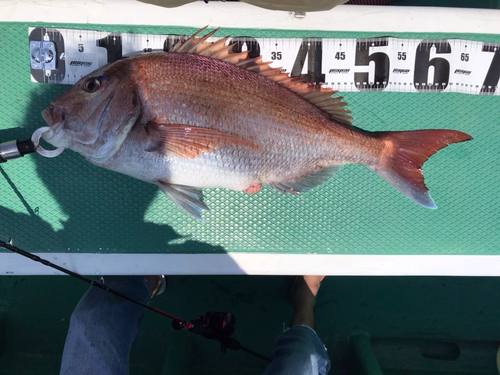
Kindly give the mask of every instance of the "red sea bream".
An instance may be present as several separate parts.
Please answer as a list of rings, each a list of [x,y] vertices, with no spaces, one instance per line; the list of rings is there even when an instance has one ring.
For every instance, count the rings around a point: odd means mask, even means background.
[[[174,47],[172,51],[137,55],[111,63],[82,78],[70,89],[52,102],[42,113],[50,128],[43,136],[45,140],[57,147],[69,148],[83,155],[92,163],[157,185],[167,196],[193,216],[201,218],[201,209],[209,209],[202,201],[201,188],[224,188],[256,194],[264,183],[281,192],[297,194],[322,184],[341,166],[347,164],[362,164],[372,170],[413,201],[427,208],[436,208],[424,183],[421,167],[430,156],[447,145],[472,139],[468,134],[453,130],[424,130],[393,132],[368,132],[351,125],[351,118],[341,97],[332,97],[333,90],[301,82],[271,67],[260,58],[247,58],[247,52],[233,53],[225,38],[215,43],[207,43],[207,36],[198,38],[196,34]]]

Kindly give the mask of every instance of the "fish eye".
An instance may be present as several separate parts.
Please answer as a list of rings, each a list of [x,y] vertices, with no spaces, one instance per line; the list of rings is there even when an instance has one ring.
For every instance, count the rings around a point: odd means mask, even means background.
[[[101,81],[99,77],[92,77],[94,78],[90,78],[84,83],[83,88],[86,92],[91,93],[95,92],[96,91],[100,88],[101,84]]]

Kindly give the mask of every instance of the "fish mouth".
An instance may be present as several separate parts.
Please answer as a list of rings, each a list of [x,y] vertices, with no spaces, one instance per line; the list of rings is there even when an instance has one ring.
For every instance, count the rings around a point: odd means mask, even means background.
[[[65,112],[51,104],[45,108],[42,112],[42,116],[45,121],[51,130],[53,132],[54,132],[64,123],[65,117]]]

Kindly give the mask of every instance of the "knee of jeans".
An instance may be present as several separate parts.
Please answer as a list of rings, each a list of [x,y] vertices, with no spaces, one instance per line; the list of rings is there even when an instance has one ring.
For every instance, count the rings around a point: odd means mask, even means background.
[[[82,309],[81,307],[80,309],[78,305],[72,313],[70,319],[70,323],[72,324],[84,322],[88,319],[89,314],[88,310]]]
[[[295,329],[295,326],[293,329],[289,329],[278,336],[276,343],[276,347],[285,350],[291,350],[297,353],[306,353],[314,351],[314,344],[309,335],[300,330]]]
[[[297,355],[309,356],[313,353],[320,356],[327,356],[325,346],[314,330],[306,326],[296,326],[298,327],[293,327],[282,333],[277,339],[274,347],[279,350],[280,349],[284,351],[292,351]]]
[[[91,287],[82,297],[75,308],[71,315],[70,321],[73,323],[80,322],[84,322],[89,320],[92,315],[96,313],[103,308],[104,303],[100,298],[102,292],[107,293],[101,290],[94,287]]]

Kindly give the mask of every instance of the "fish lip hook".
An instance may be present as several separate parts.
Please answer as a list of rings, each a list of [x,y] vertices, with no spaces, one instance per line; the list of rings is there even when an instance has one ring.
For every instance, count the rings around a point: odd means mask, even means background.
[[[38,129],[34,132],[30,140],[34,143],[36,152],[41,155],[48,158],[53,158],[58,156],[66,149],[63,147],[58,147],[57,149],[53,150],[47,150],[42,147],[39,142],[42,135],[44,133],[51,130],[48,126],[46,126]]]

